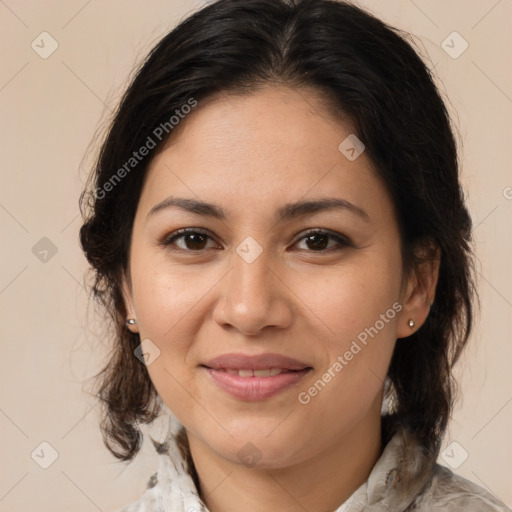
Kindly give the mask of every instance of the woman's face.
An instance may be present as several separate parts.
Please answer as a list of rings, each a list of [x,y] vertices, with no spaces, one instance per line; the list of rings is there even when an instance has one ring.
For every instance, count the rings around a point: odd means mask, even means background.
[[[237,464],[252,463],[277,468],[304,461],[354,437],[355,432],[379,423],[383,386],[396,338],[410,334],[408,310],[403,306],[412,287],[403,280],[398,226],[390,196],[372,170],[368,157],[350,137],[351,127],[335,120],[311,90],[296,90],[275,86],[244,96],[222,96],[200,103],[174,130],[172,142],[151,162],[134,221],[130,259],[130,275],[124,288],[130,317],[135,317],[145,353],[149,353],[148,370],[159,396],[185,426],[190,435],[206,449]],[[175,233],[186,228],[193,234]]]

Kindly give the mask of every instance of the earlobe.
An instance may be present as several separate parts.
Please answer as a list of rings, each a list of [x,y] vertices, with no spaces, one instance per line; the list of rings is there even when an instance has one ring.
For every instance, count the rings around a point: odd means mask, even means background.
[[[440,258],[440,249],[431,245],[422,249],[428,251],[428,257],[423,257],[409,277],[404,295],[402,304],[403,308],[398,319],[397,334],[397,338],[404,338],[409,336],[418,330],[423,324],[429,315],[430,309],[434,300],[439,274]]]
[[[139,329],[137,323],[137,318],[132,296],[131,286],[126,276],[123,276],[122,283],[122,290],[125,307],[127,313],[126,324],[129,330],[134,333],[138,333]]]

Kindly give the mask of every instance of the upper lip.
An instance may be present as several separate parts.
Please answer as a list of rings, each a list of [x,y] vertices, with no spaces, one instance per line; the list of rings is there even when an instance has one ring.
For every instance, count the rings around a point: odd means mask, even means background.
[[[243,369],[260,370],[274,368],[278,368],[290,370],[302,370],[311,367],[302,362],[292,358],[278,354],[272,353],[268,353],[257,355],[249,355],[234,353],[228,353],[216,357],[207,361],[203,365],[215,370],[226,369]]]

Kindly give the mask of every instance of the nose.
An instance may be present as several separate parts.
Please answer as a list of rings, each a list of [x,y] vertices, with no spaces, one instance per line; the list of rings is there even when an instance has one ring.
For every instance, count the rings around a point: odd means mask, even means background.
[[[269,261],[264,252],[254,261],[249,263],[235,253],[233,267],[219,285],[218,291],[220,296],[214,308],[213,318],[221,327],[234,329],[246,335],[259,335],[263,329],[272,327],[278,329],[286,328],[292,323],[293,313],[291,298],[293,294],[276,272],[270,268]]]

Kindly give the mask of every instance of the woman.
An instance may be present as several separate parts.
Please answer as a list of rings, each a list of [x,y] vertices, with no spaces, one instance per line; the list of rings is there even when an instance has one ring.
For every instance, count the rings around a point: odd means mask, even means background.
[[[141,499],[125,511],[291,511],[430,510],[500,511],[508,509],[491,494],[435,463],[453,402],[452,368],[466,344],[472,324],[473,285],[470,220],[461,191],[455,143],[445,107],[425,65],[398,32],[351,4],[326,0],[219,0],[184,20],[153,49],[124,96],[104,142],[88,188],[81,198],[85,216],[80,242],[95,272],[94,295],[109,310],[116,327],[115,350],[100,376],[99,395],[106,407],[102,428],[107,447],[119,459],[131,461],[141,447],[140,423],[152,423],[163,411],[170,414],[168,438],[154,442],[161,464]]]

